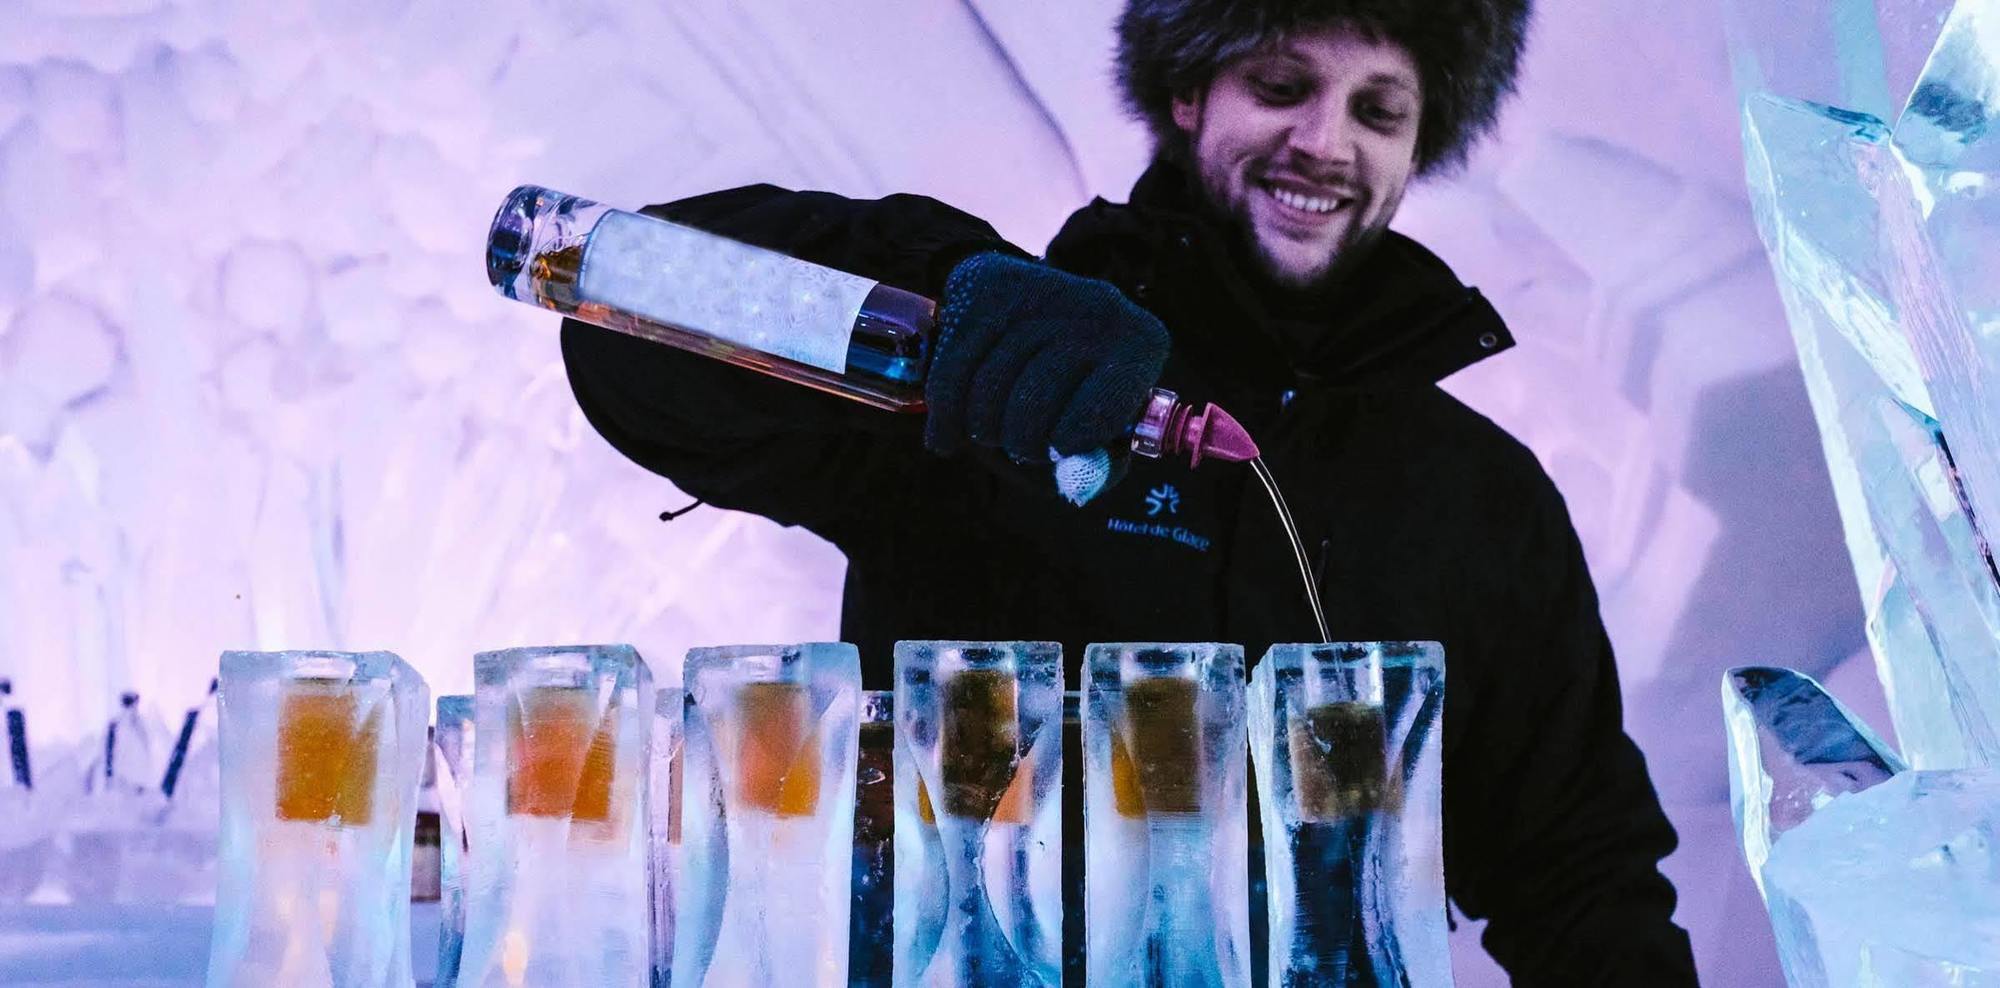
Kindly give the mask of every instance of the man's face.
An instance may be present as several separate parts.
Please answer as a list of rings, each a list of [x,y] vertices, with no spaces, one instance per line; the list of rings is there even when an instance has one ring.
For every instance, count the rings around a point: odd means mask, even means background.
[[[1200,182],[1212,206],[1240,227],[1267,275],[1285,287],[1311,288],[1323,281],[1344,253],[1381,233],[1395,213],[1414,168],[1422,98],[1416,66],[1407,51],[1393,42],[1372,40],[1347,25],[1334,25],[1297,33],[1224,66],[1205,91],[1174,100],[1173,120],[1187,134]]]

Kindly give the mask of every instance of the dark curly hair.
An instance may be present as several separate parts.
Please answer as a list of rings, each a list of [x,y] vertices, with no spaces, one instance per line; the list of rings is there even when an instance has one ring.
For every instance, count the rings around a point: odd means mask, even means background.
[[[1530,15],[1531,0],[1130,0],[1117,24],[1117,79],[1127,108],[1151,127],[1158,148],[1170,152],[1181,145],[1182,134],[1170,116],[1173,96],[1204,89],[1222,65],[1296,31],[1332,23],[1349,23],[1370,37],[1394,42],[1409,51],[1419,72],[1424,98],[1417,145],[1417,173],[1427,176],[1462,166],[1472,145],[1495,124],[1500,101],[1513,91]]]

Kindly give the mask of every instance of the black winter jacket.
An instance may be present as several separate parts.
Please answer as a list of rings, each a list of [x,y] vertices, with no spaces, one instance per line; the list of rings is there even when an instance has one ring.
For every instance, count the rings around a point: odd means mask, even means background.
[[[1281,327],[1238,272],[1221,236],[1197,215],[1184,173],[1156,162],[1123,205],[1096,200],[1073,215],[1046,251],[1051,265],[1112,282],[1164,321],[1174,345],[1162,384],[1195,401],[1216,401],[1248,426],[1286,493],[1315,561],[1334,640],[1439,640],[1448,666],[1443,738],[1445,870],[1449,894],[1466,915],[1489,920],[1483,942],[1519,985],[1693,985],[1689,941],[1671,919],[1676,894],[1656,866],[1676,845],[1637,748],[1623,731],[1617,672],[1580,547],[1561,497],[1528,449],[1436,386],[1440,379],[1513,343],[1490,305],[1415,241],[1388,234],[1315,327]],[[940,459],[921,448],[921,417],[881,412],[679,351],[570,320],[562,344],[575,393],[589,421],[615,448],[699,499],[812,529],[848,556],[841,637],[858,645],[869,685],[886,688],[896,639],[1056,640],[1064,643],[1072,685],[1086,644],[1095,641],[1225,641],[1242,643],[1253,663],[1269,643],[1317,639],[1293,556],[1269,503],[1247,468],[1137,460],[1121,483],[1079,510],[1058,499],[1050,482],[978,453]],[[952,264],[978,249],[1010,249],[986,223],[928,198],[900,195],[869,202],[755,185],[654,208],[658,214],[936,297]]]

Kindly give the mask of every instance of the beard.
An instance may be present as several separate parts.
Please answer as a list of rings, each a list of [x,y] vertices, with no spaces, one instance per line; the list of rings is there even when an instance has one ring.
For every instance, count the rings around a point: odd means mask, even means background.
[[[1255,224],[1246,207],[1233,206],[1199,174],[1199,168],[1190,177],[1195,200],[1209,225],[1223,234],[1230,259],[1261,296],[1274,297],[1281,303],[1308,304],[1332,296],[1381,240],[1388,230],[1387,219],[1359,228],[1330,248],[1327,257],[1316,268],[1303,274],[1290,270],[1271,254],[1258,236]]]

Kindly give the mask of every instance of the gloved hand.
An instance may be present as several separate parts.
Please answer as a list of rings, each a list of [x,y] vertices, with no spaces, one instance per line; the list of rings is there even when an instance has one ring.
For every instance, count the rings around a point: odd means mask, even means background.
[[[1170,342],[1163,324],[1108,283],[997,252],[981,252],[957,264],[948,276],[940,309],[940,334],[926,383],[926,446],[940,453],[950,453],[966,442],[1003,449],[1017,461],[1047,462],[1051,448],[1065,456],[1108,446],[1124,437],[1163,371]]]

